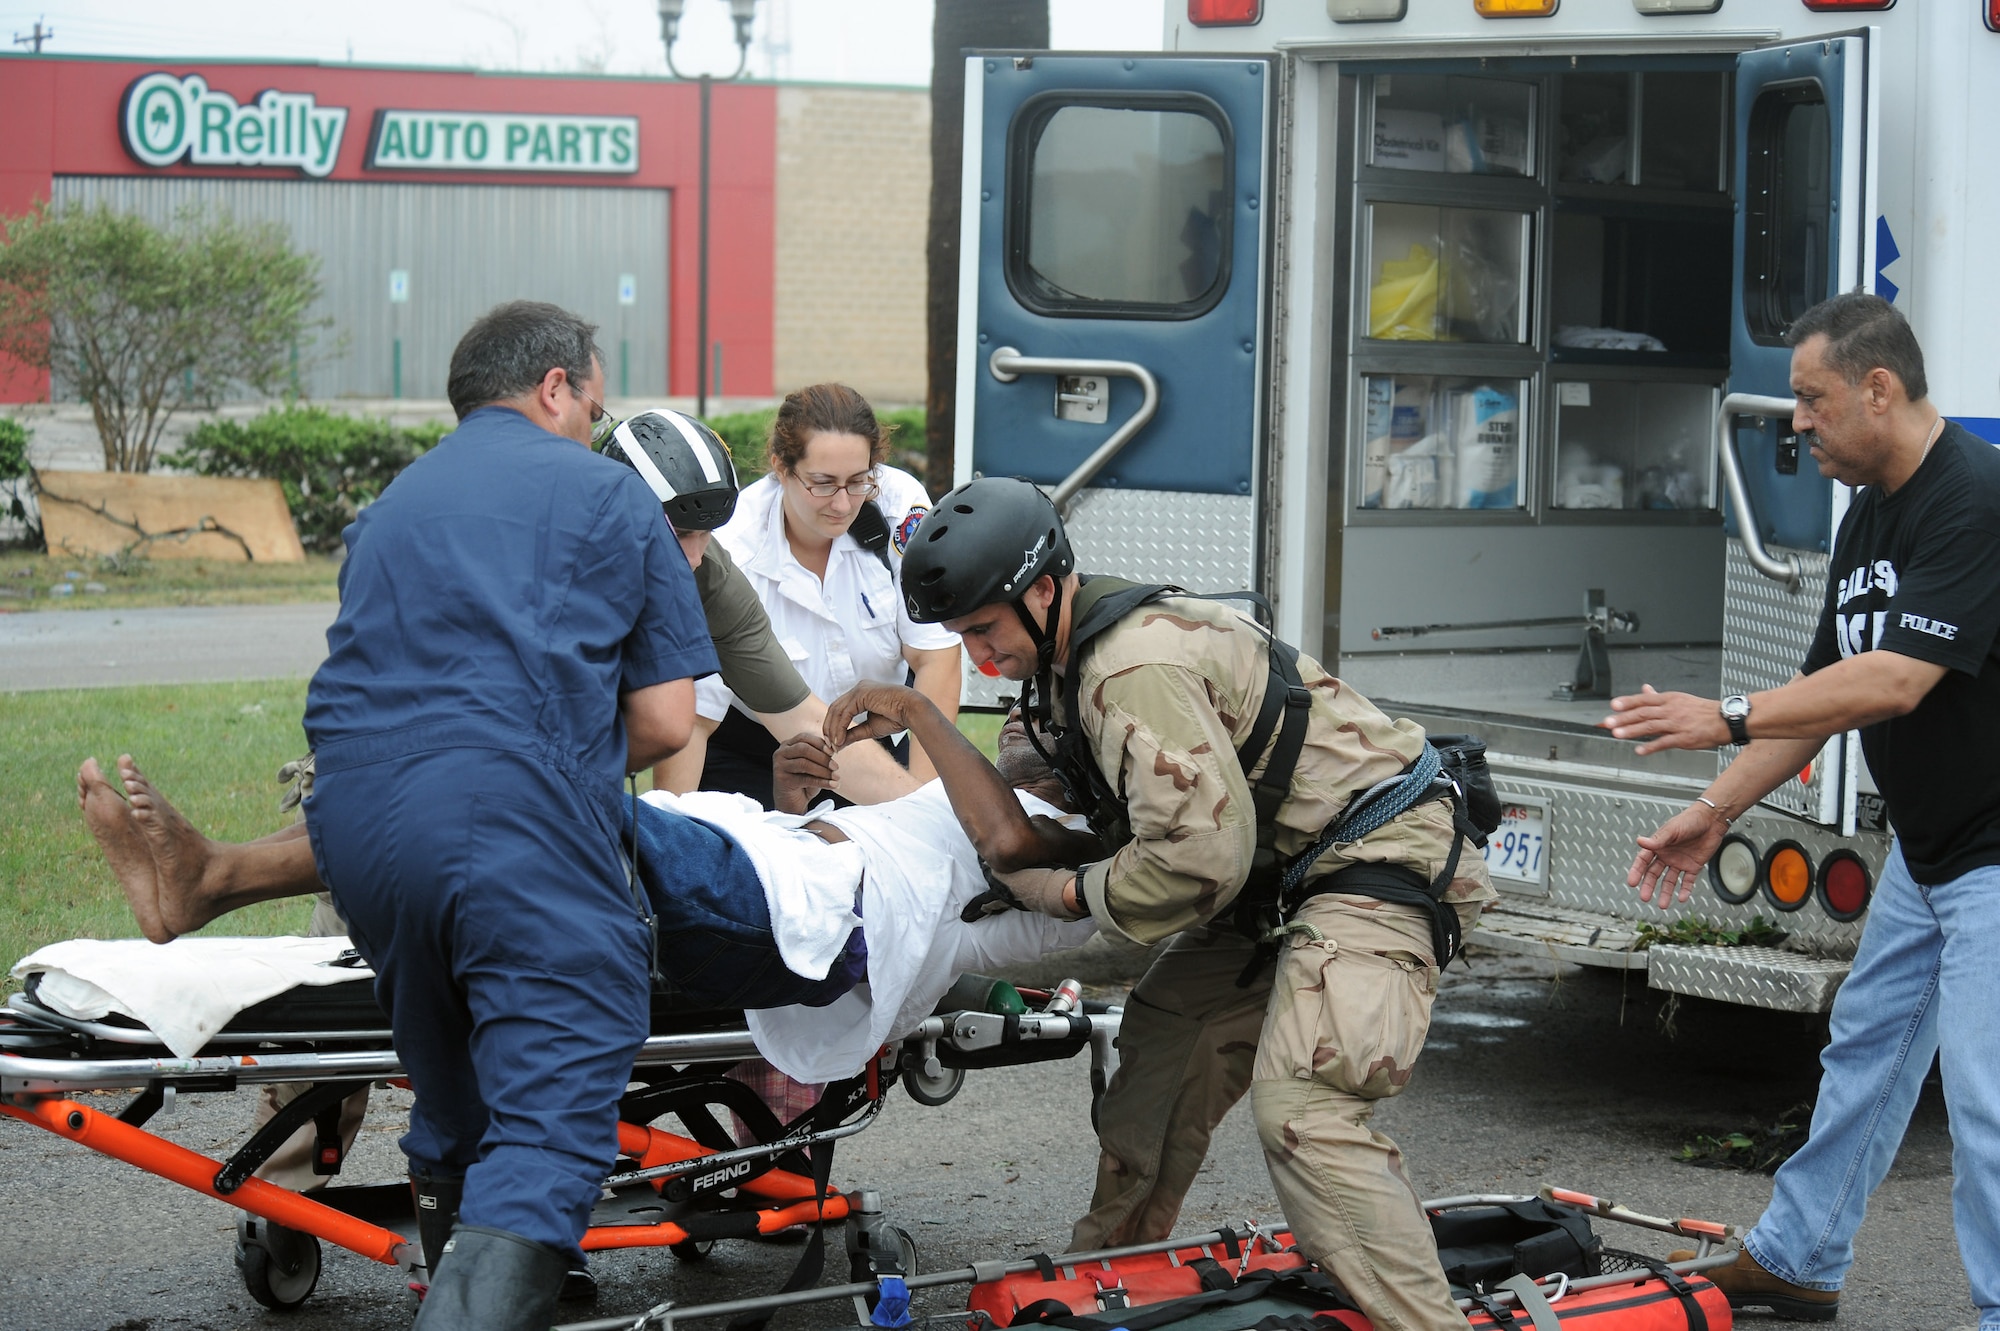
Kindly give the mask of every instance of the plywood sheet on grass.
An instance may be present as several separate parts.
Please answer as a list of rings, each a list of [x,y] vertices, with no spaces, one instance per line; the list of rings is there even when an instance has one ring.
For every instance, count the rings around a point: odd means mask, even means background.
[[[48,549],[56,557],[113,554],[130,548],[151,558],[273,562],[302,562],[305,555],[279,485],[275,480],[66,471],[40,471],[40,508]]]

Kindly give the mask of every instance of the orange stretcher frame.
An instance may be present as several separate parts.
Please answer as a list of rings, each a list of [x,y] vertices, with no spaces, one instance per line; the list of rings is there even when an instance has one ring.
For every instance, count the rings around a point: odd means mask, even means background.
[[[71,1099],[51,1098],[24,1105],[0,1103],[0,1114],[28,1123],[161,1178],[291,1229],[309,1234],[375,1262],[408,1270],[422,1263],[417,1244],[396,1231],[347,1214],[314,1198],[251,1177],[229,1195],[216,1190],[214,1180],[223,1163]],[[740,1190],[774,1203],[754,1209],[756,1232],[767,1235],[798,1224],[845,1219],[850,1209],[849,1197],[837,1192],[815,1201],[813,1180],[790,1171],[774,1170],[743,1182]],[[621,1122],[618,1131],[620,1153],[640,1161],[642,1168],[693,1161],[714,1153],[695,1141],[660,1129]],[[591,1227],[581,1241],[585,1251],[673,1246],[699,1238],[675,1221]]]

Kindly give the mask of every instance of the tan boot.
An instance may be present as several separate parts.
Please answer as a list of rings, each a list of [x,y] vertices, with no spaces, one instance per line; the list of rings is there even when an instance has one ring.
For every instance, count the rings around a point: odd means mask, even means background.
[[[1739,1252],[1733,1265],[1699,1272],[1722,1290],[1732,1308],[1760,1307],[1769,1309],[1774,1317],[1803,1321],[1832,1321],[1838,1316],[1839,1291],[1817,1290],[1788,1282],[1769,1272],[1753,1259],[1747,1250]],[[1677,1263],[1695,1259],[1696,1253],[1690,1250],[1678,1250],[1669,1254],[1668,1262]]]

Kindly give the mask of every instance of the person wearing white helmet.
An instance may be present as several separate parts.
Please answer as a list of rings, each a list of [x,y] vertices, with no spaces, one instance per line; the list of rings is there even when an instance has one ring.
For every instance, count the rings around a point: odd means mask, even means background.
[[[771,737],[771,751],[779,740],[818,730],[825,714],[824,700],[812,691],[776,634],[756,587],[737,566],[725,544],[711,537],[735,516],[740,490],[727,445],[703,422],[679,412],[656,407],[617,422],[603,445],[604,455],[633,467],[654,491],[694,571],[697,588],[723,667],[709,688],[716,699],[734,699]],[[855,751],[843,759],[839,790],[857,802],[877,802],[907,793],[918,784],[884,752]],[[684,794],[696,786],[701,768],[698,751],[691,763],[663,764],[654,771],[654,786]]]

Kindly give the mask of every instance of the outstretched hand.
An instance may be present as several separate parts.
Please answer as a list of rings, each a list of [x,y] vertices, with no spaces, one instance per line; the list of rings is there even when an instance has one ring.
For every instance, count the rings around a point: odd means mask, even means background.
[[[914,714],[935,706],[923,694],[909,687],[863,681],[828,705],[822,731],[833,752],[861,740],[885,737],[910,728]],[[867,718],[857,723],[855,718],[865,713]]]
[[[1645,684],[1640,694],[1613,698],[1610,704],[1613,713],[1598,724],[1620,740],[1644,739],[1634,752],[1642,756],[1669,749],[1712,749],[1730,741],[1728,724],[1721,717],[1718,701],[1684,693],[1662,693]]]
[[[1663,910],[1688,900],[1692,887],[1720,846],[1728,826],[1717,812],[1701,804],[1692,805],[1661,826],[1652,836],[1637,838],[1640,849],[1627,875],[1628,886],[1639,888],[1640,901],[1654,903]]]

